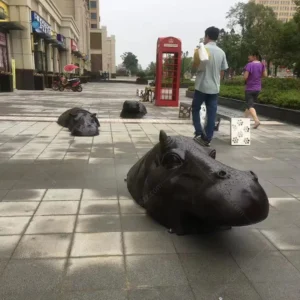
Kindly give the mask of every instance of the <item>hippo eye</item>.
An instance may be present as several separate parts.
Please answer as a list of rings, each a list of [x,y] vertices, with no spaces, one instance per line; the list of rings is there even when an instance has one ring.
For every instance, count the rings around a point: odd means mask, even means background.
[[[179,155],[175,153],[167,153],[162,159],[161,163],[164,167],[169,168],[173,168],[178,167],[182,165],[182,161]]]
[[[216,174],[217,176],[218,177],[222,179],[228,178],[231,177],[227,174],[228,173],[223,170],[220,171],[216,173],[218,174]]]

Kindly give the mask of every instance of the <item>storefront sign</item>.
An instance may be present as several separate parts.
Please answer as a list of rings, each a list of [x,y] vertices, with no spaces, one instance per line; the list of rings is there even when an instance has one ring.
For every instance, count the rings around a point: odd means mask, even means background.
[[[77,43],[72,39],[71,40],[71,50],[74,52],[80,51],[78,49]]]
[[[0,22],[5,22],[9,21],[8,7],[4,2],[0,1]]]
[[[0,45],[2,46],[6,46],[7,45],[6,42],[6,34],[0,32]]]
[[[65,37],[63,35],[59,34],[57,34],[56,38],[57,40],[60,44],[61,45],[65,47]]]
[[[32,23],[32,27],[34,32],[43,33],[49,36],[51,36],[51,25],[48,23],[34,11],[32,11],[31,14]]]

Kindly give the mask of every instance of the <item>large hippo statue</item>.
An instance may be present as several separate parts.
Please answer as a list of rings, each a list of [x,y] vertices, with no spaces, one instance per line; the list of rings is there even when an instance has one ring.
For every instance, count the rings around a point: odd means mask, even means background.
[[[100,124],[94,112],[93,114],[88,111],[81,108],[75,107],[64,112],[58,119],[57,123],[60,125],[69,129],[72,135],[77,136],[94,136],[99,135],[99,130]]]
[[[147,114],[147,110],[144,104],[138,101],[132,101],[126,100],[123,104],[123,108],[120,115],[121,118],[141,118]]]
[[[260,222],[267,218],[269,211],[269,203],[268,198],[257,177],[252,171],[243,171],[232,168],[216,160],[216,151],[211,148],[205,148],[195,142],[192,138],[177,136],[171,137],[161,130],[159,138],[159,142],[130,169],[127,175],[127,187],[134,200],[145,209],[148,214],[161,224],[179,235],[201,232],[208,230],[213,230],[221,227],[244,226]]]

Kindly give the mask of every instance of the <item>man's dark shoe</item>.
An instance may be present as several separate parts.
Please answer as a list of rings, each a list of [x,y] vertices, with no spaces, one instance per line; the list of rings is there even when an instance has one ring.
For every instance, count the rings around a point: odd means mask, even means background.
[[[207,141],[206,138],[205,140],[203,136],[197,136],[193,138],[195,139],[194,140],[201,145],[205,147],[210,147],[210,141]]]

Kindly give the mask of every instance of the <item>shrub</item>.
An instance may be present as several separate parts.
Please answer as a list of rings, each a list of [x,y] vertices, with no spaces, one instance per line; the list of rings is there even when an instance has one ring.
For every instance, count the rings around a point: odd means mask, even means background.
[[[144,84],[148,85],[148,80],[145,78],[141,78],[139,76],[136,80],[136,83],[139,84]]]
[[[137,75],[137,77],[145,79],[143,78],[146,78],[146,73],[143,71],[139,71],[136,75]]]
[[[286,90],[279,90],[268,88],[264,88],[259,95],[258,100],[259,103],[264,104],[293,109],[300,109],[300,91],[296,89]],[[221,85],[220,96],[240,100],[245,100],[245,94],[244,87],[237,85],[236,86],[232,85]]]

